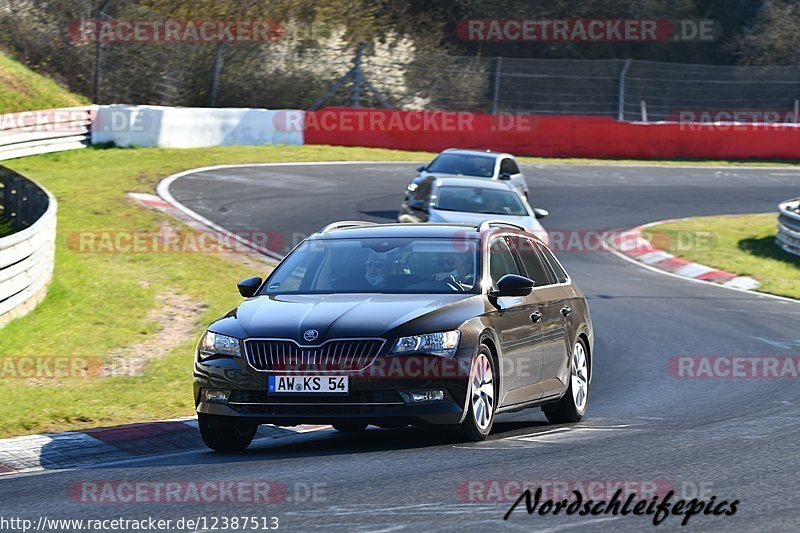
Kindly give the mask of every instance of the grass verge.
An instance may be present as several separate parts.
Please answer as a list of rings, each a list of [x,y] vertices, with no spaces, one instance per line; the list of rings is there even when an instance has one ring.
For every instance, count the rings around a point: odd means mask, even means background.
[[[310,146],[271,146],[267,147],[228,147],[181,150],[153,149],[87,149],[12,160],[3,163],[35,179],[55,195],[59,202],[55,274],[44,301],[32,313],[8,324],[0,333],[0,370],[10,370],[3,358],[48,356],[105,357],[114,350],[134,346],[156,335],[157,326],[147,315],[158,306],[157,296],[166,292],[177,292],[204,304],[206,310],[197,319],[192,337],[196,339],[207,324],[240,302],[234,283],[240,278],[264,273],[216,254],[81,254],[67,246],[68,235],[83,231],[156,231],[171,219],[157,212],[138,206],[126,196],[127,192],[153,192],[155,184],[163,177],[182,170],[218,164],[334,160],[424,160],[429,154],[358,148]],[[57,381],[16,379],[7,371],[0,372],[5,398],[0,404],[0,437],[99,426],[192,414],[191,365],[195,340],[178,345],[165,356],[151,362],[140,376]]]
[[[762,284],[759,291],[777,295],[800,299],[800,259],[780,249],[775,243],[777,228],[777,213],[699,217],[661,224],[648,228],[661,248],[679,257],[726,271],[755,278]],[[711,231],[715,238],[712,246],[685,247],[686,235],[701,235]]]
[[[86,105],[90,102],[86,98],[70,92],[51,79],[34,72],[22,64],[0,52],[0,114],[14,112]]]

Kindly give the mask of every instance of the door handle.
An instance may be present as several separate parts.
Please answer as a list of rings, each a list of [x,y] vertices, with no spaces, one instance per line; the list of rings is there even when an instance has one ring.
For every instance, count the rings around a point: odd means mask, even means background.
[[[542,318],[542,313],[537,311],[537,312],[532,313],[530,316],[531,321],[535,323],[539,322]]]
[[[569,315],[572,311],[572,309],[570,306],[566,306],[561,309],[561,312],[564,317],[565,317]]]

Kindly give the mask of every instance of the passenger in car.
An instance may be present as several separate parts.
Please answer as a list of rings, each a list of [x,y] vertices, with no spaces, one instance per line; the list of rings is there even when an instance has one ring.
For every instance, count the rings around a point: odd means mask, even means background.
[[[388,259],[380,256],[379,254],[372,252],[365,262],[366,271],[365,278],[370,285],[374,287],[384,287],[386,282],[386,272],[388,265]]]

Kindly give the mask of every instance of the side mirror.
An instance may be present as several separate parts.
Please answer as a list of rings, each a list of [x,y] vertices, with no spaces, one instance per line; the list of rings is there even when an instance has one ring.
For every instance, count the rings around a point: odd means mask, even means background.
[[[491,294],[496,297],[513,296],[526,296],[532,292],[535,284],[534,280],[522,276],[511,274],[507,274],[500,279],[497,284],[497,290],[492,292]]]
[[[549,211],[539,208],[533,208],[532,210],[536,219],[542,219],[548,216],[549,216]]]
[[[425,165],[421,165],[417,167],[416,166],[416,170],[419,172],[422,172],[426,170],[426,166]]]
[[[262,283],[262,278],[257,276],[253,276],[240,281],[237,285],[240,295],[246,298],[254,296]]]
[[[504,181],[512,179],[511,178],[511,174],[507,172],[502,172],[504,173],[500,173],[499,178],[500,180],[504,180]]]

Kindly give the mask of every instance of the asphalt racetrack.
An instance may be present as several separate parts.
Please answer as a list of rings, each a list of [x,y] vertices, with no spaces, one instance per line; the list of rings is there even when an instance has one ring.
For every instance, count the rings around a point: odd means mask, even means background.
[[[680,497],[740,501],[735,516],[694,516],[685,531],[789,531],[797,528],[798,463],[800,456],[800,404],[797,379],[680,379],[668,373],[668,361],[675,356],[755,356],[800,354],[800,303],[694,283],[647,270],[605,251],[559,253],[564,265],[589,298],[596,335],[593,376],[587,419],[574,426],[550,426],[538,409],[498,416],[491,438],[482,443],[454,444],[435,430],[371,428],[361,435],[345,435],[328,429],[269,442],[258,442],[242,454],[218,454],[200,450],[119,465],[0,478],[0,497],[6,515],[88,517],[277,516],[283,531],[476,531],[500,528],[546,531],[642,531],[653,527],[649,517],[603,515],[596,517],[527,515],[522,505],[504,522],[503,516],[513,503],[490,491],[509,486],[508,481],[619,482],[669,484]],[[549,209],[552,215],[543,221],[547,230],[593,231],[629,228],[656,220],[710,214],[772,212],[783,199],[797,196],[800,170],[778,169],[524,165],[534,206]],[[331,221],[351,219],[393,222],[406,184],[414,176],[414,163],[386,164],[366,163],[339,165],[256,166],[210,170],[180,178],[170,186],[173,197],[190,209],[233,232],[274,232],[276,251],[283,251],[301,234],[310,234]],[[274,505],[253,504],[219,505],[88,505],[67,498],[69,486],[87,479],[231,480],[255,478],[282,481],[287,487],[287,499]],[[668,517],[659,530],[681,529],[679,517]],[[316,498],[305,490],[316,483]]]

